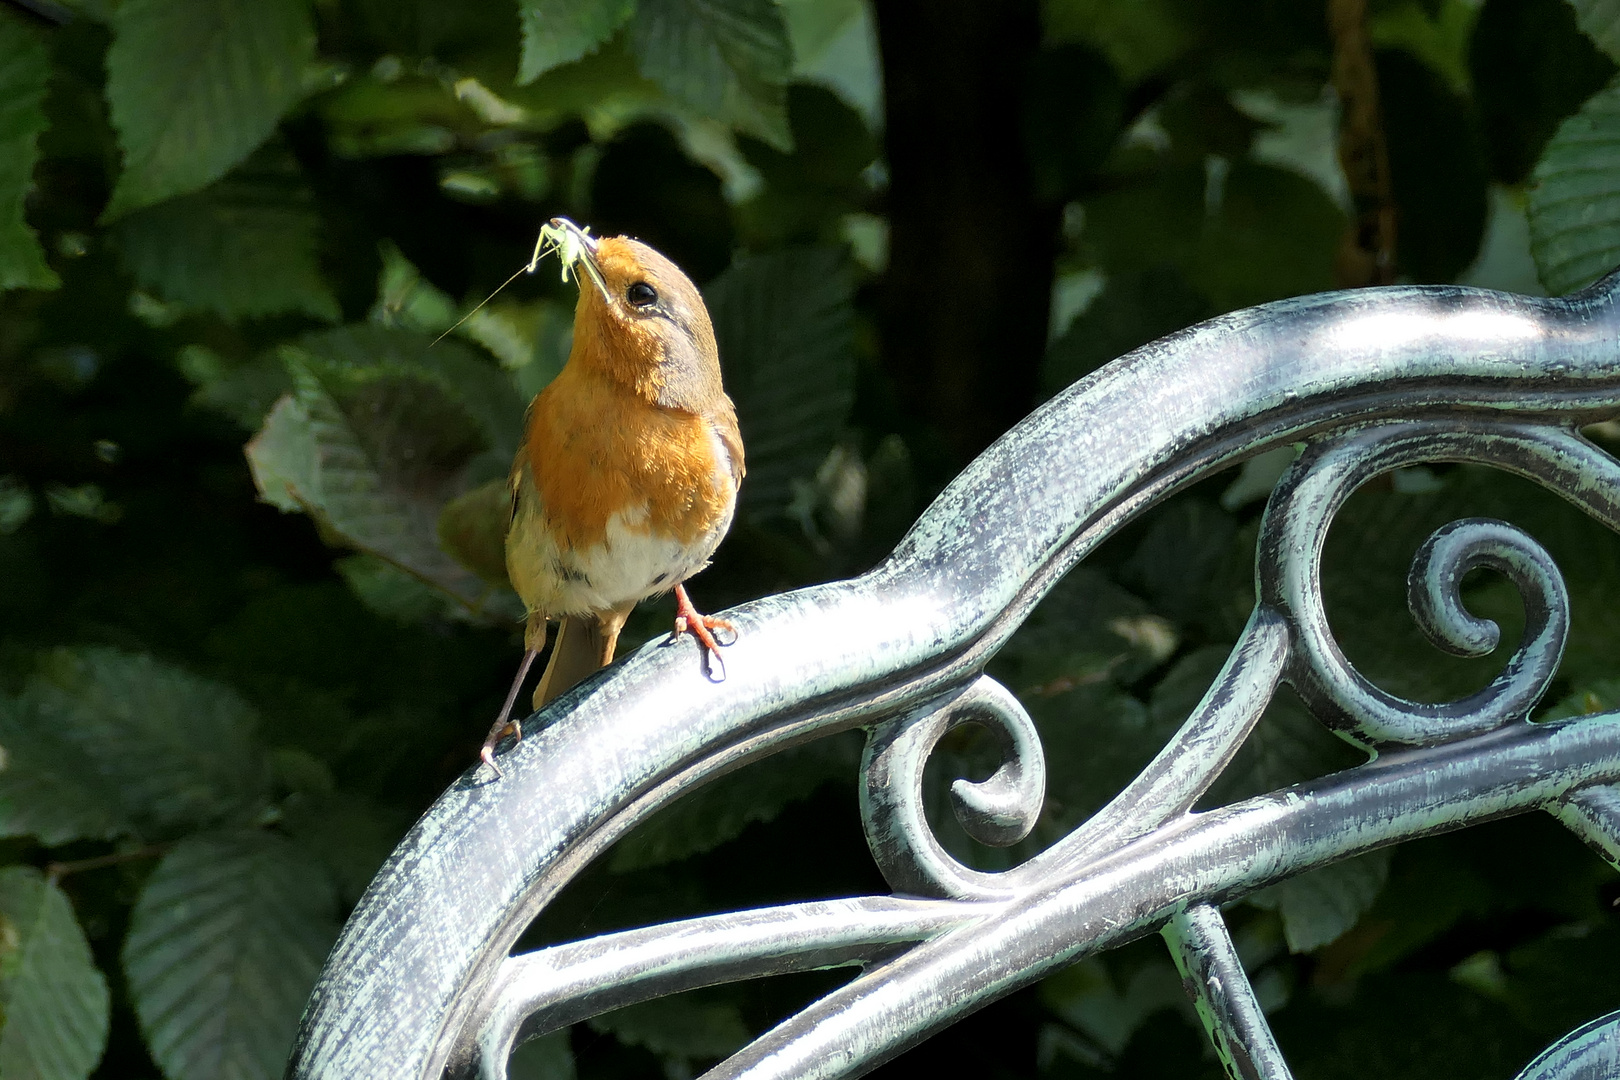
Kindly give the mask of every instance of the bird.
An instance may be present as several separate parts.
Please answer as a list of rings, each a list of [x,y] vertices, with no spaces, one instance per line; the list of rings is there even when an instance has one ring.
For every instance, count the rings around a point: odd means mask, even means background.
[[[521,722],[510,719],[511,709],[533,662],[546,644],[548,620],[559,622],[554,649],[532,697],[536,710],[612,660],[619,633],[636,603],[673,590],[676,601],[675,637],[690,632],[702,646],[706,673],[713,682],[726,678],[718,648],[736,641],[735,625],[696,610],[683,583],[705,567],[731,525],[744,472],[744,453],[735,406],[724,390],[713,324],[699,290],[678,266],[649,245],[626,236],[600,237],[560,216],[542,230],[531,271],[549,242],[579,286],[570,354],[562,370],[530,403],[509,480],[510,503],[504,546],[508,575],[525,608],[524,655],[504,705],[479,754],[499,777],[494,748],[509,728],[522,738]]]

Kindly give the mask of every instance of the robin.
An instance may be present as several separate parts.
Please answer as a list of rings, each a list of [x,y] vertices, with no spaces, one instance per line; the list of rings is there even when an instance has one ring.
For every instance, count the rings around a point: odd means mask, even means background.
[[[706,672],[717,682],[725,677],[715,630],[736,635],[730,623],[697,612],[682,583],[705,568],[732,521],[745,461],[734,405],[722,388],[716,341],[709,314],[695,285],[674,263],[646,244],[624,236],[596,238],[567,219],[556,217],[542,233],[580,285],[571,351],[565,367],[528,407],[524,436],[510,474],[511,507],[505,540],[507,572],[527,611],[524,659],[480,756],[494,768],[494,745],[510,726],[510,711],[529,668],[546,643],[548,619],[560,624],[551,656],[533,696],[536,710],[613,659],[617,637],[635,604],[673,589],[677,603],[674,635],[691,632],[704,648]]]

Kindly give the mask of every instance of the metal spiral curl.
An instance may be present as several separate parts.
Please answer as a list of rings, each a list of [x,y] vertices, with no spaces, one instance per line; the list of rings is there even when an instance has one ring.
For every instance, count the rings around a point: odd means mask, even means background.
[[[1542,458],[1563,448],[1559,438],[1505,428],[1487,435],[1442,431],[1427,422],[1379,426],[1311,447],[1278,484],[1262,523],[1259,564],[1261,597],[1284,613],[1297,630],[1297,648],[1286,677],[1314,713],[1343,736],[1364,747],[1436,744],[1486,732],[1525,718],[1555,677],[1569,628],[1569,599],[1563,579],[1550,555],[1524,531],[1501,521],[1473,518],[1450,523],[1433,533],[1415,555],[1408,581],[1409,607],[1428,640],[1453,655],[1478,656],[1489,654],[1500,640],[1497,624],[1468,613],[1461,600],[1461,579],[1474,568],[1485,567],[1506,575],[1521,595],[1527,619],[1523,639],[1501,672],[1481,691],[1459,700],[1434,704],[1411,702],[1376,687],[1355,669],[1332,636],[1322,600],[1321,554],[1331,520],[1351,493],[1374,475],[1422,461],[1467,460],[1498,465],[1537,479],[1545,479]]]
[[[989,730],[997,742],[1003,763],[981,783],[957,778],[949,788],[954,813],[969,837],[992,846],[1009,846],[1029,835],[1045,802],[1045,756],[1034,722],[1014,695],[991,677],[981,675],[966,687],[943,699],[937,698],[871,729],[863,761],[861,807],[872,852],[888,882],[900,894],[967,899],[1000,899],[1012,891],[996,874],[972,870],[950,855],[939,842],[927,820],[923,801],[923,773],[928,759],[944,734],[965,723],[978,723]]]

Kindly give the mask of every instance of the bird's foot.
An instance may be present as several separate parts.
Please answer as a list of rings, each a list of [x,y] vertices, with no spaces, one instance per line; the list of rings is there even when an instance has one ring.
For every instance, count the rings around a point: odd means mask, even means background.
[[[518,741],[522,739],[523,733],[520,721],[509,717],[520,688],[539,650],[538,646],[527,649],[504,703],[480,750],[479,758],[493,770],[497,778],[502,778],[504,774],[495,761],[494,748],[509,730],[514,732]]]
[[[523,735],[521,721],[513,719],[502,722],[498,721],[487,737],[479,752],[480,759],[493,770],[497,778],[503,778],[504,774],[495,760],[494,748],[508,732],[514,733],[517,741],[521,742]]]
[[[675,592],[677,609],[673,637],[690,632],[699,642],[705,651],[705,673],[712,682],[723,682],[727,675],[719,652],[719,647],[733,645],[739,636],[735,625],[726,620],[701,614],[692,603],[683,585],[676,585]],[[721,631],[729,636],[729,640],[720,640],[713,631]]]

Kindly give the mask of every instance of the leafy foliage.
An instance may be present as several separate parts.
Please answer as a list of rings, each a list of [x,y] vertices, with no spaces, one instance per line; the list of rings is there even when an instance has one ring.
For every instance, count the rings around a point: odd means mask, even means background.
[[[523,276],[538,223],[558,214],[655,244],[703,287],[748,451],[741,514],[696,590],[713,608],[871,568],[960,466],[966,420],[1006,422],[1126,351],[1231,308],[1339,286],[1360,213],[1339,163],[1335,41],[1320,5],[1079,0],[1006,5],[958,38],[865,0],[343,0],[71,0],[64,26],[0,6],[0,1078],[277,1076],[302,1005],[339,922],[413,818],[469,764],[517,655],[516,601],[504,579],[505,484],[526,403],[567,361],[576,292],[553,272]],[[1287,881],[1226,910],[1240,952],[1298,1076],[1506,1077],[1574,1024],[1617,1007],[1616,874],[1544,814],[1404,845]],[[1616,5],[1610,0],[1427,0],[1367,5],[1400,278],[1567,292],[1620,263],[1616,212]],[[946,806],[949,781],[994,768],[993,746],[967,726],[947,738],[928,765],[924,801],[947,848],[987,870],[1028,857],[1104,806],[1180,726],[1208,689],[1252,607],[1254,543],[1263,497],[1294,452],[1286,446],[1156,506],[1060,581],[989,667],[1030,709],[1049,757],[1048,801],[1031,838],[1009,850],[975,845]],[[1327,610],[1347,657],[1388,691],[1435,702],[1472,691],[1497,671],[1523,620],[1513,589],[1485,573],[1464,583],[1469,609],[1501,623],[1506,643],[1493,656],[1459,661],[1432,650],[1406,613],[1403,583],[1412,552],[1436,525],[1473,514],[1514,520],[1549,548],[1571,587],[1573,632],[1546,718],[1613,708],[1620,699],[1620,544],[1557,496],[1481,469],[1437,465],[1372,483],[1341,511],[1325,550]],[[692,792],[624,838],[549,906],[527,939],[539,943],[751,904],[883,892],[856,818],[857,732],[790,749]],[[1160,943],[1148,940],[1087,960],[952,1027],[876,1075],[1207,1077],[1219,1072]],[[520,1048],[511,1075],[559,1080],[694,1074],[849,975],[837,971],[711,988],[620,1010]],[[1221,805],[1320,777],[1362,760],[1283,690],[1201,806]],[[976,303],[1005,333],[921,384],[907,357]],[[625,641],[668,632],[668,602],[635,612]]]
[[[108,102],[124,157],[124,167],[104,215],[108,218],[199,189],[215,181],[265,141],[288,108],[304,94],[308,66],[313,62],[315,39],[307,7],[298,0],[247,2],[240,0],[136,0],[116,8],[113,44],[107,55]]]
[[[46,262],[36,236],[23,219],[24,204],[37,158],[37,141],[47,122],[42,106],[50,70],[46,45],[39,32],[22,24],[19,16],[8,12],[0,14],[0,288],[55,288],[59,281]]]
[[[183,1080],[222,1076],[271,1079],[280,1075],[307,992],[337,932],[334,891],[320,864],[284,840],[256,831],[199,834],[182,842],[155,868],[134,908],[122,957],[136,1011],[154,1058],[168,1076]]]
[[[13,866],[0,871],[0,916],[5,937],[0,938],[0,1006],[5,1010],[0,1025],[0,1069],[5,1076],[36,1077],[45,1080],[82,1080],[96,1067],[108,1035],[108,990],[65,893],[33,868]]]
[[[1614,248],[1620,240],[1620,190],[1616,189],[1612,164],[1620,150],[1620,88],[1611,87],[1590,98],[1576,115],[1561,124],[1535,171],[1529,212],[1535,253],[1548,287],[1559,294],[1588,284],[1612,267]]]
[[[8,835],[35,834],[48,843],[126,834],[149,839],[164,838],[179,830],[252,817],[268,799],[268,780],[254,735],[255,716],[229,689],[159,664],[149,657],[92,648],[49,652],[21,696],[10,702],[5,720],[7,768],[0,776],[0,798],[10,810],[1,826]]]
[[[296,171],[286,168],[255,173],[244,170],[198,194],[179,197],[133,213],[121,220],[112,232],[136,282],[161,299],[186,309],[212,311],[229,320],[295,312],[331,322],[340,317],[337,301],[321,277],[318,260],[320,225],[308,191],[299,184]]]

